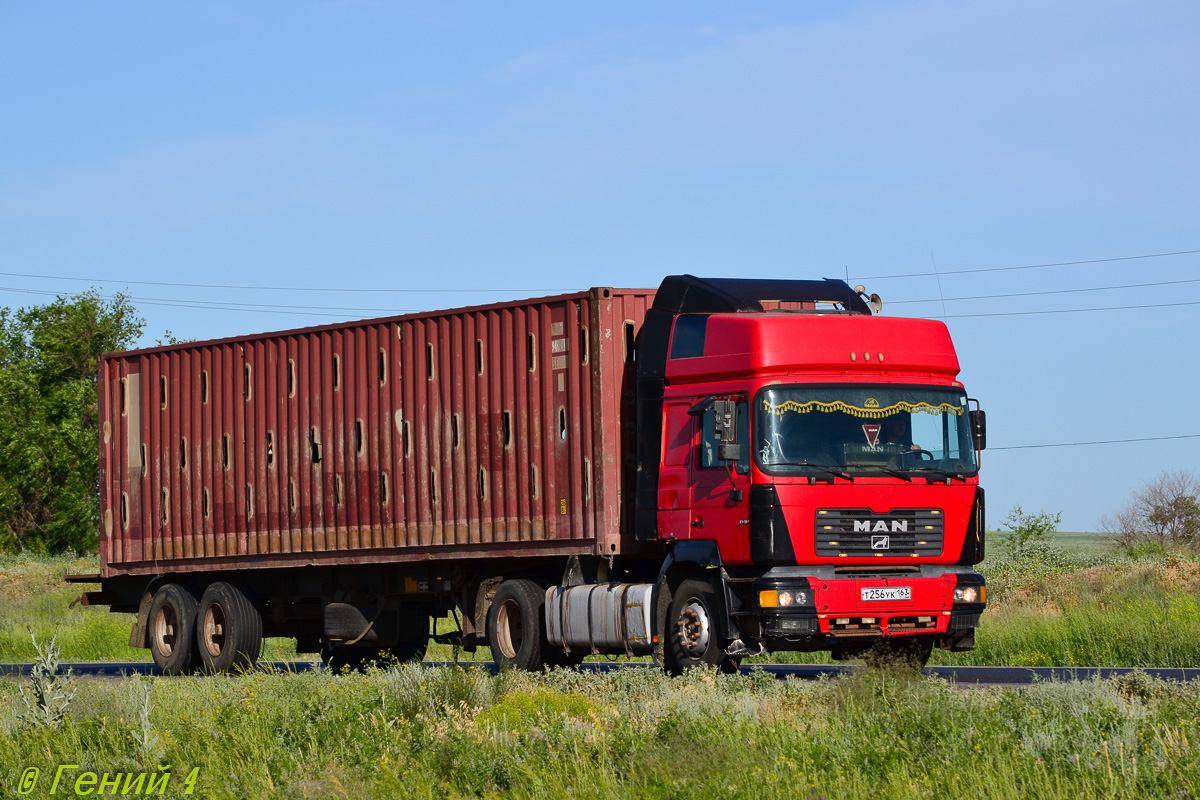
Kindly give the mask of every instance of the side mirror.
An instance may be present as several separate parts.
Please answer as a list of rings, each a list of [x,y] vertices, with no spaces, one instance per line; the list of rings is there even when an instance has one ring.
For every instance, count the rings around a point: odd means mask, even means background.
[[[986,413],[981,409],[969,410],[969,420],[976,449],[982,452],[986,447]]]
[[[726,400],[715,400],[712,405],[714,424],[714,438],[718,445],[718,457],[726,460],[726,456],[721,455],[721,450],[730,446],[736,446],[737,416],[737,406],[734,401]]]

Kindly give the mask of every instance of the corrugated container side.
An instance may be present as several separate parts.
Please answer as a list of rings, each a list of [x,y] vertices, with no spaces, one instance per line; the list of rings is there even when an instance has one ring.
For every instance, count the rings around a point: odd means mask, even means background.
[[[100,372],[102,554],[104,575],[315,563],[340,563],[553,552],[621,552],[622,475],[632,467],[634,427],[634,340],[654,291],[598,289],[588,293],[105,355]]]

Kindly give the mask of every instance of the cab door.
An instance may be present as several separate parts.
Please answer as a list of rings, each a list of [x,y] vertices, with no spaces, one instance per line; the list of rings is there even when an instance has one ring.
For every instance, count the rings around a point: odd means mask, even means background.
[[[748,404],[744,398],[731,398],[736,400],[736,418],[732,427],[736,434],[734,442],[740,451],[736,460],[721,459],[722,436],[716,423],[717,415],[712,407],[704,408],[698,403],[695,415],[700,427],[696,448],[690,460],[689,470],[691,487],[690,538],[717,540],[725,563],[749,562],[749,528],[750,450]],[[713,400],[726,398],[707,398]]]

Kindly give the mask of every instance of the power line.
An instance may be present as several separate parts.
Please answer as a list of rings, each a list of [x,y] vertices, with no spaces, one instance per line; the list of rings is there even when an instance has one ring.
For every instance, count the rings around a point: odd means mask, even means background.
[[[560,293],[560,289],[532,288],[383,288],[320,287],[243,285],[231,284],[214,284],[128,280],[107,278],[63,276],[26,273],[0,272],[0,276],[111,284],[118,284],[249,291],[284,291],[338,293],[428,293],[432,294],[485,293],[513,293],[546,294]],[[869,276],[858,280],[873,280],[996,272],[1160,258],[1200,253],[1200,249],[1096,259],[1015,266],[914,273],[891,275]]]
[[[128,300],[140,303],[166,305],[180,305],[185,307],[206,308],[217,308],[229,310],[291,309],[299,312],[378,312],[386,314],[418,313],[419,310],[376,307],[339,307],[280,304],[244,303],[229,301],[177,300],[170,298],[125,296]],[[11,287],[0,287],[0,291],[51,296],[59,296],[59,292]],[[102,299],[112,300],[115,295],[101,295]]]
[[[1200,438],[1200,434],[1183,435],[1124,439],[1082,442],[1058,443],[997,447],[989,447],[988,450],[1009,450],[1042,448],[1082,446],[1155,441],[1176,440],[1196,438]]]
[[[1115,311],[1137,309],[1174,307],[1200,305],[1200,301],[1189,301],[1185,302],[1119,306],[1092,308],[1070,309],[1036,310],[1026,311],[949,315],[949,318],[965,318],[1011,316],[1051,314],[1080,313],[1106,311]]]
[[[321,316],[344,320],[347,313],[334,313],[326,307],[290,306],[278,306],[263,304],[244,304],[209,301],[180,301],[158,298],[140,298],[125,296],[129,300],[144,305],[167,307],[194,308],[208,310],[239,311],[260,314],[270,314],[304,316]],[[344,308],[339,311],[352,314],[367,311],[383,311],[387,315],[395,315],[405,313],[415,313],[410,310],[400,309],[366,309]],[[58,292],[0,287],[0,291],[51,296],[58,296]],[[97,297],[104,300],[113,300],[117,296],[98,294]],[[285,310],[290,308],[311,309],[313,310]],[[328,310],[315,310],[324,307]]]
[[[856,279],[860,281],[900,278],[925,277],[936,275],[967,274],[1012,271],[1055,267],[1117,262],[1168,257],[1200,253],[1200,249],[1096,259],[1002,267],[955,270],[935,272],[910,273],[906,274],[869,276]]]
[[[946,302],[1037,296],[1115,290],[1155,287],[1196,283],[1200,283],[1200,278],[1113,286],[1092,287],[1058,290],[1049,290],[1029,292],[997,294],[915,300],[896,300],[888,301],[888,305],[917,304],[921,303]]]
[[[442,289],[398,288],[301,287],[209,284],[90,278],[22,273],[0,272],[0,276],[32,278],[110,284],[116,283],[120,284],[188,288],[220,289],[246,291],[275,291],[365,293],[468,293],[474,292],[489,293],[552,293],[559,290],[537,289],[496,289],[474,288]]]

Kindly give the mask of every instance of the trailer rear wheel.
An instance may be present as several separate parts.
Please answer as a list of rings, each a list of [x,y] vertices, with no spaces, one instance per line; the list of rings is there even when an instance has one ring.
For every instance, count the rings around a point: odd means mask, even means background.
[[[245,595],[237,588],[227,582],[215,582],[207,587],[200,600],[196,629],[199,654],[206,669],[218,672],[230,672],[236,669],[253,667],[261,653],[263,641],[261,615]]]
[[[718,636],[717,614],[721,613],[714,588],[710,582],[700,579],[690,578],[683,581],[673,593],[667,619],[666,640],[664,650],[665,666],[668,672],[677,675],[688,669],[696,667],[715,667],[724,672],[736,671],[739,660],[725,656],[723,644]]]
[[[516,669],[531,671],[542,668],[545,664],[543,649],[543,622],[545,591],[532,581],[525,579],[514,579],[503,582],[496,592],[488,612],[487,625],[487,635],[493,658],[500,669]]]
[[[197,601],[191,593],[177,584],[169,583],[161,586],[155,591],[148,614],[148,632],[151,655],[158,669],[165,675],[180,675],[191,671],[198,662],[194,630],[197,617]]]

